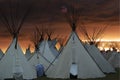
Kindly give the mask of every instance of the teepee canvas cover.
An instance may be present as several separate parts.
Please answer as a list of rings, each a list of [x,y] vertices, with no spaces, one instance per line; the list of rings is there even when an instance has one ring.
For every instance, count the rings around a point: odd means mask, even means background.
[[[6,52],[5,56],[2,59],[0,63],[0,79],[11,78],[20,79],[18,78],[27,79],[31,79],[36,78],[36,73],[34,69],[33,68],[35,67],[30,66],[21,49],[18,43],[18,37],[21,29],[24,23],[26,18],[27,18],[30,13],[32,6],[30,0],[29,3],[26,1],[24,1],[24,2],[20,0],[19,1],[17,0],[5,0],[5,2],[4,2],[6,6],[2,6],[2,8],[0,8],[0,16],[1,21],[4,25],[4,28],[5,26],[7,30],[11,35],[13,39],[12,43],[11,44]],[[23,7],[24,6],[26,7]]]
[[[0,50],[0,61],[2,59],[4,55],[1,49]]]
[[[48,58],[46,58],[39,52],[35,52],[33,56],[30,58],[29,62],[32,66],[36,67],[35,66],[40,64],[43,65],[44,69],[46,70],[50,63],[51,62],[46,59]]]
[[[68,41],[63,50],[58,58],[58,61],[52,66],[47,70],[46,74],[48,77],[55,78],[69,78],[70,76],[70,69],[72,64],[77,64],[78,67],[77,68],[78,74],[77,72],[78,77],[76,78],[84,78],[82,79],[91,78],[103,77],[105,76],[99,68],[91,57],[83,46],[78,37],[76,33],[76,32],[73,31],[70,36]]]
[[[50,49],[49,44],[48,46],[48,42],[49,41],[45,40],[41,42],[39,49],[41,53],[48,61],[52,62],[55,58],[55,57]]]
[[[115,72],[114,68],[110,65],[110,63],[103,57],[98,48],[95,47],[95,45],[91,45],[87,44],[85,46],[91,56],[97,64],[101,70],[105,73],[111,73]]]
[[[109,57],[108,61],[114,68],[120,68],[120,53],[118,53],[115,51],[113,51],[110,58]]]
[[[26,50],[25,56],[27,59],[28,60],[33,56],[30,50],[30,48],[29,48],[27,49]]]
[[[23,79],[31,79],[36,78],[36,70],[35,72],[34,67],[30,66],[28,62],[27,61],[27,60],[24,55],[18,43],[17,45],[17,49],[15,49],[16,39],[14,39],[6,52],[5,56],[3,58],[0,63],[0,79],[10,78],[14,78],[14,75],[18,73],[20,73],[22,75]]]
[[[48,44],[51,51],[55,57],[59,54],[59,53],[56,48],[55,46],[57,42],[55,38],[54,40],[52,40],[48,41]]]
[[[31,57],[29,61],[32,66],[35,66],[39,64],[43,65],[45,70],[46,70],[51,63],[52,63],[55,58],[55,57],[52,53],[50,49],[47,41],[42,41],[42,43],[41,43],[39,48],[41,48],[39,50],[35,52],[33,56]]]

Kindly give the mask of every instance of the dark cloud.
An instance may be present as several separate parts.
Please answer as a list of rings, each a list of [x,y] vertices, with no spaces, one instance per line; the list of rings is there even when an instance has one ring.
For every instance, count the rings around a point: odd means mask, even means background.
[[[29,26],[24,26],[22,30],[22,31],[24,35],[29,34],[26,32],[33,30],[31,26],[34,26],[36,24],[47,23],[45,22],[52,23],[59,23],[66,22],[64,16],[61,11],[61,7],[64,6],[66,6],[68,8],[72,5],[73,5],[77,8],[78,8],[80,16],[80,21],[90,22],[95,23],[100,22],[113,23],[118,22],[119,16],[119,0],[4,0],[0,0],[0,5],[2,10],[5,11],[6,15],[11,14],[9,13],[8,13],[10,8],[8,4],[10,4],[10,2],[8,1],[12,1],[13,9],[16,9],[18,3],[15,1],[20,1],[19,3],[19,7],[17,11],[19,12],[16,12],[20,15],[19,18],[23,15],[24,11],[30,6],[32,8],[29,15],[26,20],[25,23],[30,24]],[[1,14],[1,10],[0,12]]]
[[[37,20],[35,21],[43,20],[43,21],[48,19],[52,17],[53,19],[53,20],[57,21],[54,19],[58,19],[58,16],[60,20],[61,19],[61,15],[63,19],[63,17],[60,9],[61,9],[62,6],[66,6],[68,7],[73,4],[76,4],[74,5],[79,7],[79,12],[80,10],[81,17],[84,16],[89,17],[87,18],[91,17],[98,16],[98,19],[103,17],[103,18],[107,17],[111,17],[118,16],[118,14],[114,14],[110,15],[110,14],[118,11],[119,9],[119,3],[118,5],[119,1],[118,3],[119,0],[113,0],[115,1],[111,0],[21,0],[20,6],[22,6],[22,10],[20,10],[20,13],[22,13],[25,7],[26,8],[28,6],[28,2],[29,4],[33,3],[35,4],[32,4],[33,8],[34,9],[30,12],[33,14],[30,14],[30,18],[28,19],[33,20]],[[4,9],[4,8],[8,6],[9,5],[5,5],[10,3],[9,2],[10,0],[4,0],[0,2],[3,6],[2,8]],[[11,0],[12,1],[13,1],[14,6],[16,3],[14,2],[19,0]]]

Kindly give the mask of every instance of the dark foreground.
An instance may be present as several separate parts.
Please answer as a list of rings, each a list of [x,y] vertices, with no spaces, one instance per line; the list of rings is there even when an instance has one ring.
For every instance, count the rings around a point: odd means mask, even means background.
[[[113,74],[106,74],[106,77],[102,78],[90,79],[54,79],[43,77],[41,77],[35,80],[120,80],[120,69],[116,69],[117,72]]]

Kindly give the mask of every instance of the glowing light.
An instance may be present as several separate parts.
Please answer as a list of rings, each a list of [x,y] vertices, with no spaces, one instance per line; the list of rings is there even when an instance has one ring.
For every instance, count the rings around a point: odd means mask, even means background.
[[[101,50],[100,51],[104,50],[104,48],[102,47],[97,47]]]
[[[107,47],[103,49],[106,51],[108,51],[110,49]]]
[[[60,44],[58,42],[55,46],[58,51],[59,51],[60,47]]]

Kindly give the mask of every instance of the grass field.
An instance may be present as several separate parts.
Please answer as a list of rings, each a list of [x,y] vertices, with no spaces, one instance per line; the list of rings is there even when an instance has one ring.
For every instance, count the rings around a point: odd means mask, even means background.
[[[116,73],[112,74],[106,74],[106,77],[102,78],[90,79],[54,79],[43,77],[38,78],[35,80],[120,80],[120,69],[116,69]]]

